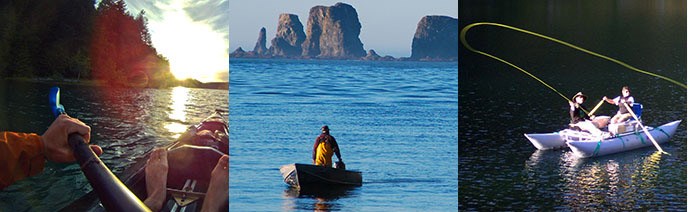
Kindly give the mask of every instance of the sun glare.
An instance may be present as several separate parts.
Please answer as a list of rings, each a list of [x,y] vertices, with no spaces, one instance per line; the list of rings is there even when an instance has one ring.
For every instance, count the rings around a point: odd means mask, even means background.
[[[217,79],[218,74],[228,72],[228,56],[226,49],[228,45],[228,41],[221,33],[215,32],[209,24],[204,22],[196,22],[192,20],[184,10],[185,1],[177,1],[167,4],[159,2],[157,6],[165,9],[161,21],[151,21],[149,24],[153,44],[160,54],[168,58],[172,74],[179,79],[193,78],[203,82],[220,81],[226,81],[229,79]]]
[[[171,105],[172,111],[169,115],[170,119],[175,121],[168,124],[164,127],[170,132],[175,134],[174,137],[177,137],[186,130],[186,126],[180,123],[186,122],[186,104],[188,103],[189,95],[189,88],[181,87],[173,87],[171,94]]]

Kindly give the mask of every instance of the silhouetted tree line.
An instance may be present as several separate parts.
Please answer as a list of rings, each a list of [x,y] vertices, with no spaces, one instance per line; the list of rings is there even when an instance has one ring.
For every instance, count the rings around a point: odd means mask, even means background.
[[[94,0],[4,0],[0,2],[0,77],[7,77],[90,79],[98,80],[114,86],[166,87],[175,80],[169,70],[169,63],[166,58],[158,54],[151,42],[144,11],[142,11],[135,17],[127,12],[124,0],[102,0],[96,9]]]

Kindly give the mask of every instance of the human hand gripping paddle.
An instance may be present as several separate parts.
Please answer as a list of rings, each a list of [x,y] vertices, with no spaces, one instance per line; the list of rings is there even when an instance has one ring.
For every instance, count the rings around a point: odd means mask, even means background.
[[[71,133],[68,137],[68,145],[72,148],[73,154],[90,184],[98,195],[101,202],[107,211],[151,211],[119,180],[99,158],[93,150],[89,146],[82,135],[78,133]],[[49,99],[51,110],[56,118],[63,114],[66,114],[63,105],[60,104],[60,91],[59,87],[53,87],[50,91]]]
[[[637,120],[638,120],[638,124],[639,124],[643,131],[649,138],[653,143],[656,148],[661,152],[666,154],[670,154],[666,152],[661,148],[653,137],[645,127],[640,121],[640,120],[633,111],[631,107],[625,102],[623,102],[624,105],[632,116]]]

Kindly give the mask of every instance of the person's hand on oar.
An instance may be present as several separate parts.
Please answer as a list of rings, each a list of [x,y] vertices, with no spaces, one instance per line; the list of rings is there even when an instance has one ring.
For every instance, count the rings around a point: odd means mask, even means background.
[[[68,143],[68,136],[72,133],[77,133],[83,136],[85,142],[90,143],[90,136],[91,128],[79,120],[71,117],[65,114],[62,114],[55,119],[41,137],[41,140],[44,146],[44,154],[47,159],[53,162],[58,162],[62,163],[73,162],[76,160],[72,149]],[[90,145],[90,148],[99,156],[103,153],[102,148],[96,145]]]
[[[99,198],[106,211],[150,211],[142,201],[121,182],[99,158],[102,153],[102,149],[97,146],[87,144],[90,142],[90,128],[82,122],[67,115],[63,105],[60,104],[60,91],[59,87],[51,87],[49,95],[49,104],[53,114],[56,118],[49,128],[40,139],[42,140],[45,145],[46,158],[49,154],[50,160],[61,161],[76,161],[79,165],[84,175]]]
[[[72,150],[68,143],[68,136],[72,133],[77,133],[83,136],[88,143],[90,139],[90,127],[77,119],[64,115],[60,115],[48,128],[42,136],[35,133],[0,132],[0,190],[22,179],[42,173],[46,160],[61,163],[70,163],[75,161],[74,155]],[[97,155],[101,155],[103,151],[98,145],[90,145],[90,147]]]

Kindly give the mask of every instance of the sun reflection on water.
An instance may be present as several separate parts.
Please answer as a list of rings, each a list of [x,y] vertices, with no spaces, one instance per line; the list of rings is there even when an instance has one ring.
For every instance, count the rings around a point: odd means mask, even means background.
[[[607,157],[602,159],[581,159],[582,163],[573,165],[565,161],[567,167],[572,169],[562,168],[563,174],[566,178],[566,186],[567,193],[564,199],[565,204],[576,210],[584,208],[593,205],[598,207],[611,208],[618,210],[632,210],[646,204],[654,198],[654,193],[645,191],[655,191],[659,186],[658,182],[661,157],[661,153],[657,150],[655,153],[641,158],[616,160],[621,156],[614,158]],[[627,153],[626,157],[638,157]]]
[[[183,87],[173,87],[171,94],[171,106],[170,104],[171,112],[169,118],[171,122],[165,125],[165,127],[169,132],[173,133],[175,138],[181,135],[186,129],[186,125],[182,123],[186,122],[186,105],[188,102],[190,89]]]

